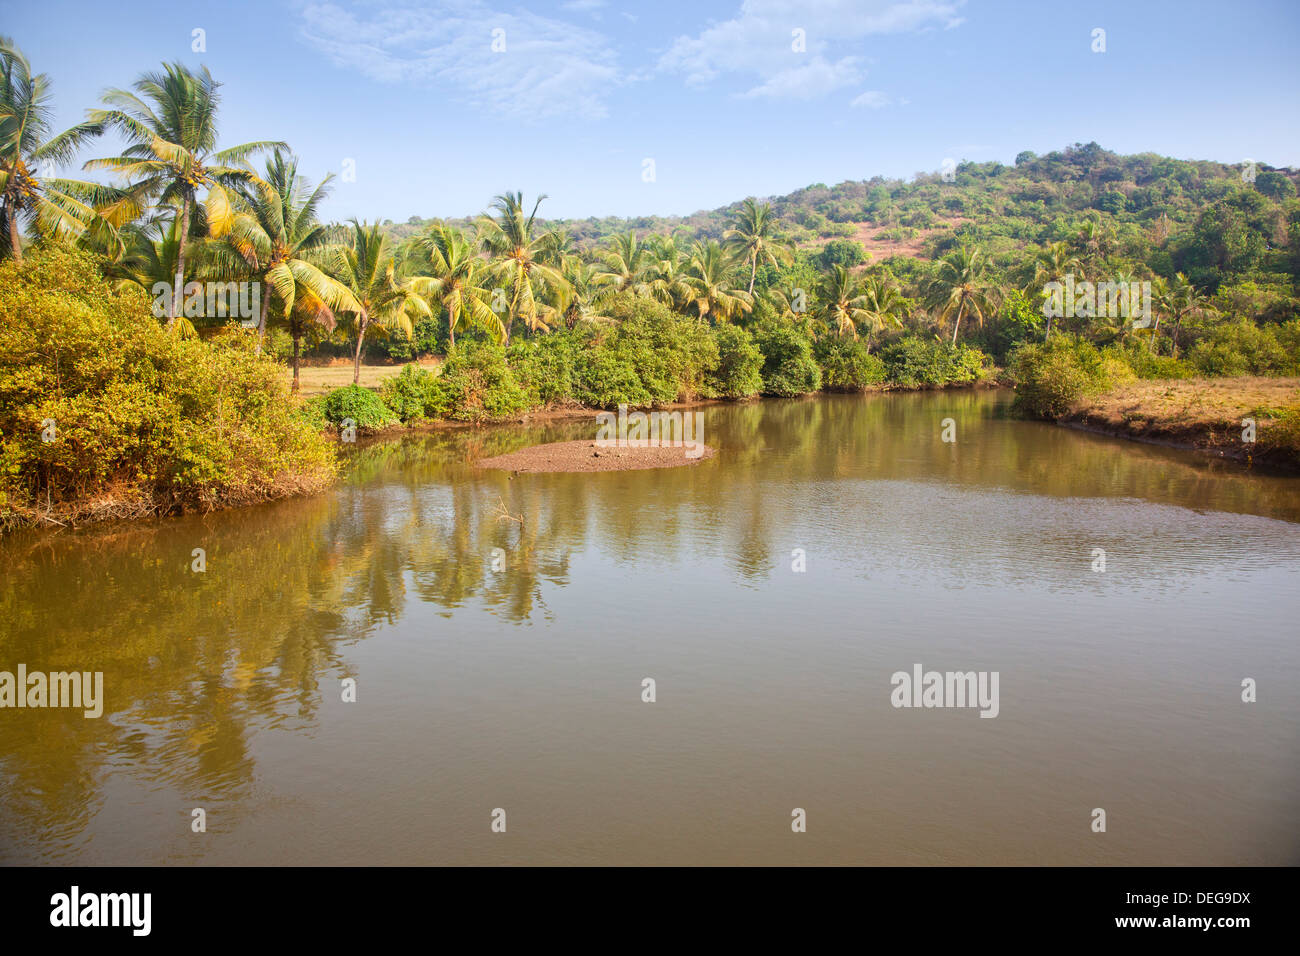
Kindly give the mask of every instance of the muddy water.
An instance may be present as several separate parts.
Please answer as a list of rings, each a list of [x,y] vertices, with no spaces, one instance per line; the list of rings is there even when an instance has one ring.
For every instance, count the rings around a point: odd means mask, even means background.
[[[706,409],[704,441],[719,454],[690,468],[622,473],[518,475],[476,471],[468,462],[538,442],[592,437],[588,423],[438,433],[353,450],[348,479],[327,495],[248,510],[59,535],[23,535],[0,544],[0,670],[103,671],[104,716],[52,709],[0,709],[0,863],[757,863],[1208,864],[1300,862],[1300,482],[1179,453],[1007,418],[1004,394],[961,393],[810,399]],[[999,716],[984,720],[976,708],[893,708],[891,674],[923,669],[999,673]],[[1258,702],[1241,701],[1244,678],[1258,681]],[[791,832],[793,809],[806,810],[807,832]],[[1106,810],[1106,833],[1092,833],[1093,809]],[[957,441],[940,441],[941,419],[951,417]],[[206,551],[206,572],[191,571],[194,548]],[[494,809],[505,810],[506,833],[491,832]],[[642,702],[642,679],[655,679],[655,702]],[[192,832],[195,808],[206,811],[206,833]],[[345,678],[356,680],[356,702],[342,700]]]

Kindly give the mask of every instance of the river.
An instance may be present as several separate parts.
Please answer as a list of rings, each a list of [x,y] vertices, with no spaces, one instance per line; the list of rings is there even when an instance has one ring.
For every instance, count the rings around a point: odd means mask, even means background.
[[[22,533],[0,543],[0,670],[102,671],[105,712],[97,720],[72,709],[0,709],[0,862],[74,864],[1300,864],[1300,479],[1248,472],[1242,465],[1011,418],[1003,391],[817,397],[704,409],[704,440],[718,455],[686,468],[612,473],[519,475],[474,469],[472,460],[539,442],[595,437],[593,421],[428,432],[348,449],[347,477],[327,494],[242,510],[56,533]],[[893,707],[891,676],[915,667],[999,675],[996,718],[971,707]],[[1243,681],[1255,681],[1257,700],[1243,702]]]

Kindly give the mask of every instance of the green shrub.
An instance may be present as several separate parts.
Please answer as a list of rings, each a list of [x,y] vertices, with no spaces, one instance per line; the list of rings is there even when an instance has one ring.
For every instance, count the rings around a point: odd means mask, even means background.
[[[436,378],[432,373],[416,364],[405,365],[398,375],[384,381],[380,388],[380,395],[385,405],[403,422],[410,422],[437,416],[442,410],[435,384]]]
[[[842,239],[831,239],[819,252],[816,257],[816,261],[821,269],[828,271],[836,264],[842,265],[848,268],[855,266],[867,261],[869,256],[864,247],[860,242]]]
[[[773,325],[761,329],[755,339],[764,358],[762,371],[763,393],[776,396],[795,396],[817,391],[821,386],[821,372],[813,356],[811,344],[805,335],[794,327]]]
[[[277,361],[288,364],[292,359],[293,345],[292,338],[287,330],[278,326],[273,326],[267,329],[263,346],[263,350]]]
[[[400,420],[375,392],[355,384],[331,390],[322,404],[322,409],[327,420],[334,425],[341,425],[349,419],[361,433],[377,431],[392,425],[399,424]]]
[[[748,331],[735,326],[721,326],[715,330],[715,340],[718,350],[718,364],[705,375],[704,393],[710,397],[719,398],[743,398],[758,394],[763,388],[762,370],[764,361],[763,354]]]
[[[1146,344],[1134,338],[1122,347],[1115,346],[1107,349],[1106,353],[1127,365],[1139,379],[1181,379],[1195,376],[1198,371],[1183,361],[1169,356],[1153,355]]]
[[[564,329],[546,335],[514,340],[506,351],[507,361],[517,382],[526,393],[531,406],[548,406],[573,400],[575,356],[581,344],[574,333]]]
[[[518,414],[530,408],[529,396],[514,378],[503,347],[494,343],[462,341],[450,352],[432,389],[433,397],[429,407],[433,412],[460,421],[480,422],[504,419]]]
[[[659,404],[692,400],[703,392],[705,374],[718,363],[718,349],[711,328],[697,319],[679,314],[652,300],[622,296],[611,302],[606,312],[618,323],[614,334],[605,339],[604,347],[613,353],[619,362],[627,364],[634,370],[651,402]]]
[[[953,345],[943,340],[913,336],[906,336],[885,347],[881,354],[889,382],[905,387],[931,386],[936,387],[980,381],[988,376],[987,358],[982,351],[964,344]]]
[[[316,396],[302,402],[298,410],[298,417],[316,432],[324,432],[330,429],[330,423],[325,414],[325,396]]]
[[[814,347],[814,353],[823,373],[823,386],[829,390],[858,390],[882,383],[886,377],[885,365],[879,357],[870,353],[866,340],[827,336]]]
[[[1022,413],[1036,417],[1055,419],[1065,415],[1074,403],[1087,396],[1104,392],[1136,377],[1128,365],[1111,355],[1103,354],[1091,343],[1067,334],[1054,335],[1047,343],[1026,343],[1011,353],[1007,369],[1016,390],[1015,407]]]
[[[586,405],[607,409],[622,404],[644,407],[690,399],[709,392],[708,374],[719,365],[718,347],[711,329],[696,319],[675,313],[655,301],[622,295],[607,304],[606,312],[617,324],[611,329],[583,332],[574,347],[572,377],[574,398]]]
[[[1300,374],[1300,356],[1293,348],[1289,350],[1282,343],[1273,327],[1261,327],[1250,321],[1227,322],[1215,328],[1202,340],[1193,346],[1188,356],[1188,362],[1201,374],[1207,376],[1233,376],[1248,375],[1271,376]]]
[[[209,340],[183,339],[163,328],[152,314],[150,297],[142,290],[115,291],[101,276],[99,259],[87,253],[34,247],[24,263],[0,263],[0,527],[25,523],[48,511],[66,518],[126,516],[243,503],[320,489],[334,478],[336,463],[332,446],[305,421],[283,378],[283,369],[268,356],[257,354],[255,336],[236,324]]]
[[[643,407],[654,404],[655,398],[643,383],[632,357],[621,350],[604,343],[593,343],[591,347],[580,352],[576,360],[574,372],[574,397],[583,404],[597,408],[612,408],[620,404]]]

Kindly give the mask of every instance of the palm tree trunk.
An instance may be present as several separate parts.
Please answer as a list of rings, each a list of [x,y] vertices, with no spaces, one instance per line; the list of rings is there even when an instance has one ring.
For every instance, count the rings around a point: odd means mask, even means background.
[[[16,262],[21,263],[23,259],[17,220],[16,209],[9,203],[5,211],[12,254]]]
[[[954,332],[952,341],[952,345],[955,347],[964,310],[964,301],[959,307],[954,326]]]
[[[177,269],[168,312],[167,327],[171,329],[180,310],[180,303],[184,287],[184,276],[186,245],[191,204],[191,199],[188,191],[184,197],[180,214],[177,256]]]
[[[1159,318],[1157,315],[1153,328],[1151,341],[1149,350],[1151,354],[1155,354],[1155,349],[1156,339],[1158,335],[1159,322]]]
[[[756,253],[751,255],[751,277],[749,282],[748,291],[752,297],[755,282],[756,272],[756,266],[757,260]]]
[[[259,355],[262,350],[266,327],[267,318],[269,306],[269,294],[262,296],[259,319],[257,330],[257,351]]]
[[[354,385],[359,385],[359,380],[361,357],[365,333],[367,325],[367,319],[363,316],[359,319],[358,339],[354,356]]]
[[[293,336],[293,378],[291,391],[298,392],[300,387],[299,377],[300,357],[300,342],[301,336],[299,330],[295,328]]]
[[[449,351],[455,349],[455,337],[454,333],[455,321],[450,312],[449,313]]]

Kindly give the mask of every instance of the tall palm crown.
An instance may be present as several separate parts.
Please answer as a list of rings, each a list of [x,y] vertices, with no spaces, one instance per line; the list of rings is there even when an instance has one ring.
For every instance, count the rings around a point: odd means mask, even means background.
[[[1051,282],[1064,283],[1066,275],[1077,272],[1082,276],[1085,264],[1072,252],[1068,243],[1061,241],[1049,245],[1036,252],[1033,261],[1034,271],[1030,289],[1036,288],[1040,291],[1045,284]],[[1045,338],[1050,338],[1052,327],[1052,316],[1047,315]]]
[[[832,271],[825,276],[818,294],[822,302],[823,318],[834,327],[839,335],[858,338],[857,323],[869,321],[869,316],[865,307],[866,301],[856,280],[844,265],[838,263],[833,265]]]
[[[547,231],[542,238],[540,258],[546,263],[562,269],[572,258],[580,257],[580,251],[574,239],[566,229],[560,228],[554,228]]]
[[[871,335],[889,325],[901,327],[906,304],[898,287],[888,272],[880,268],[866,273],[860,284],[861,309],[864,314],[860,321],[868,325],[868,341]]]
[[[602,265],[595,277],[598,284],[612,288],[616,292],[631,291],[637,294],[644,294],[649,290],[646,279],[647,269],[650,263],[650,250],[644,242],[638,242],[635,231],[611,236],[608,247],[601,258]]]
[[[294,388],[298,383],[298,353],[306,322],[313,321],[332,329],[335,323],[334,311],[360,312],[364,308],[350,289],[325,272],[327,268],[339,269],[341,251],[330,243],[330,229],[319,221],[318,208],[328,191],[329,175],[316,188],[298,174],[296,158],[277,151],[267,165],[265,178],[256,180],[221,240],[213,241],[214,270],[229,278],[251,276],[263,284],[258,329],[259,338],[264,335],[269,310],[274,302],[275,314],[287,324],[294,341]]]
[[[757,268],[760,263],[775,265],[792,260],[792,254],[786,244],[777,237],[776,222],[769,203],[759,203],[751,198],[745,200],[732,219],[731,226],[724,232],[723,239],[741,254],[750,265],[749,294],[753,294]]]
[[[601,271],[597,264],[585,262],[577,255],[566,258],[562,271],[568,287],[556,302],[566,328],[573,328],[581,323],[607,323],[613,320],[599,312],[598,303],[602,293],[601,285],[598,281]]]
[[[1110,228],[1095,220],[1090,219],[1084,222],[1078,231],[1073,241],[1080,254],[1094,263],[1108,255],[1114,245],[1114,241]]]
[[[484,250],[494,258],[492,269],[493,279],[500,283],[505,297],[505,339],[507,343],[515,320],[520,318],[531,331],[547,329],[557,313],[546,299],[564,291],[565,281],[559,269],[545,262],[546,237],[537,233],[537,210],[546,195],[539,196],[530,214],[524,212],[522,192],[497,195],[490,207],[497,215],[482,219],[480,240]]]
[[[487,279],[487,264],[476,254],[460,230],[441,223],[424,235],[416,237],[412,244],[412,252],[421,258],[417,268],[432,274],[413,276],[409,281],[409,288],[447,314],[450,345],[454,348],[456,330],[466,324],[480,327],[499,343],[505,339],[506,329],[502,317],[491,309],[492,290],[483,284]]]
[[[89,111],[89,122],[121,133],[129,144],[120,156],[87,161],[86,169],[109,169],[130,183],[127,195],[100,213],[111,221],[128,221],[137,217],[147,202],[176,205],[182,226],[173,296],[168,311],[168,325],[175,320],[184,283],[185,262],[191,229],[190,223],[199,192],[206,190],[204,205],[211,234],[221,237],[232,224],[236,211],[229,191],[256,178],[244,163],[253,154],[267,149],[286,150],[284,143],[254,142],[216,151],[219,86],[205,66],[197,73],[178,63],[164,64],[162,72],[146,72],[133,85],[134,92],[111,88],[101,96],[107,108]]]
[[[715,240],[704,243],[696,243],[686,271],[685,281],[689,288],[688,304],[694,307],[701,320],[712,317],[717,321],[729,321],[742,313],[752,310],[753,297],[745,291],[732,288],[732,277],[736,259]]]
[[[1159,312],[1163,312],[1173,322],[1172,343],[1172,357],[1177,358],[1180,331],[1183,320],[1192,315],[1207,311],[1207,298],[1196,289],[1183,273],[1177,273],[1172,281],[1157,279],[1153,289],[1154,304]],[[1158,317],[1153,332],[1151,348],[1154,352],[1155,340],[1155,333],[1158,329]]]
[[[51,136],[53,114],[50,79],[44,74],[32,74],[29,62],[8,37],[0,37],[0,226],[8,241],[9,254],[21,262],[20,225],[25,223],[30,230],[65,238],[79,236],[95,217],[94,204],[108,200],[112,191],[94,183],[49,177],[43,172],[70,161],[79,147],[102,131],[99,125],[88,121]]]
[[[170,290],[174,279],[180,239],[179,219],[173,216],[156,215],[147,221],[131,224],[117,234],[123,250],[118,258],[105,264],[105,272],[118,288],[129,285],[137,285],[154,298],[156,289],[160,284]],[[193,323],[185,316],[178,314],[175,326],[184,338],[196,337],[198,333]]]
[[[927,296],[932,306],[938,308],[940,317],[953,320],[953,343],[955,346],[963,318],[973,317],[982,329],[985,316],[996,310],[996,291],[988,277],[986,262],[979,251],[963,246],[941,261],[933,278],[928,285]]]
[[[654,237],[646,243],[648,257],[646,291],[649,296],[674,309],[684,309],[693,292],[685,274],[690,261],[678,244],[676,236]]]
[[[357,339],[354,357],[354,384],[359,384],[360,364],[367,329],[373,324],[386,331],[400,330],[413,337],[414,333],[412,316],[430,313],[429,306],[415,292],[397,281],[395,264],[386,233],[379,224],[366,225],[354,218],[348,244],[340,250],[334,275],[353,295],[359,305],[360,310],[344,310],[353,316],[357,331]]]

